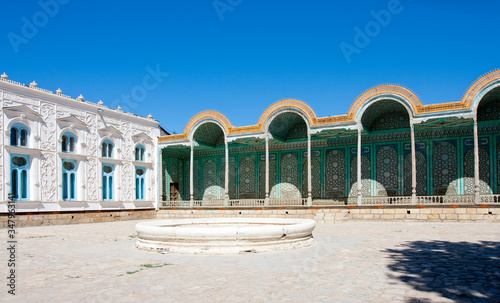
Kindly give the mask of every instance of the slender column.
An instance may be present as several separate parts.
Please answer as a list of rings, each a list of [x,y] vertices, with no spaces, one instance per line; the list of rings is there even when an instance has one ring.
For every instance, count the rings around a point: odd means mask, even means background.
[[[480,202],[480,198],[479,167],[479,148],[477,120],[476,116],[474,119],[474,173],[475,195],[475,204],[479,204]]]
[[[191,142],[190,161],[190,207],[193,207],[194,203],[194,199],[193,182],[193,177],[194,159],[194,142],[195,141]]]
[[[269,205],[269,137],[267,133],[265,135],[265,205]]]
[[[361,172],[362,174],[361,165],[362,161],[361,160],[361,144],[362,140],[361,139],[362,129],[362,125],[360,122],[358,125],[358,136],[357,157],[357,186],[358,192],[357,190],[358,205],[362,205],[362,179]]]
[[[226,138],[225,145],[225,192],[224,205],[227,206],[228,206],[229,198],[229,181],[228,177],[229,173],[229,158],[228,143]]]
[[[416,185],[417,181],[416,172],[416,149],[415,142],[414,125],[412,121],[410,121],[411,131],[411,144],[412,174],[412,198],[411,202],[412,204],[416,204],[417,200],[416,193]]]
[[[307,164],[308,176],[308,191],[307,206],[312,206],[312,179],[311,170],[312,172],[311,166],[312,168],[311,161],[311,135],[308,131],[307,151],[307,160],[308,166]]]

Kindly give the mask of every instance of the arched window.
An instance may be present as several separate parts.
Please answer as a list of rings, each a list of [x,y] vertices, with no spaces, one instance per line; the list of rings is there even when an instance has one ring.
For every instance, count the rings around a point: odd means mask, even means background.
[[[113,188],[113,184],[114,166],[110,164],[103,164],[102,171],[102,196],[104,201],[108,201],[113,200],[114,196]]]
[[[10,132],[10,145],[13,146],[18,146],[27,147],[28,145],[29,133],[28,129],[25,125],[18,123],[16,123],[11,127]]]
[[[61,148],[62,152],[75,152],[76,150],[76,137],[73,133],[69,132],[67,132],[63,134],[62,139]]]
[[[25,155],[13,155],[11,159],[11,193],[14,200],[28,200],[28,188],[29,166],[29,157]]]
[[[135,149],[135,160],[138,161],[144,162],[145,160],[145,149],[142,145],[138,145]]]
[[[135,176],[136,184],[136,200],[144,200],[145,194],[144,196],[145,173],[145,169],[141,167],[137,167],[139,168],[136,168],[136,178]]]
[[[114,147],[113,143],[109,140],[105,140],[102,145],[102,157],[109,158],[113,158],[113,147]]]
[[[72,160],[63,160],[62,181],[62,194],[63,200],[76,200],[76,181],[77,165],[76,161]]]

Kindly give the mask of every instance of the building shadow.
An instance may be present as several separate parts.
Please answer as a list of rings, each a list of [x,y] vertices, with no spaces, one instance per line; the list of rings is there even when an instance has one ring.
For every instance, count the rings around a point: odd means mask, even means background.
[[[459,302],[500,302],[500,242],[482,241],[478,243],[466,242],[426,241],[415,241],[402,244],[399,248],[385,250],[392,262],[387,266],[392,272],[389,277],[404,282],[419,291],[439,293],[443,297]],[[407,302],[430,302],[429,300],[421,298],[409,298]]]

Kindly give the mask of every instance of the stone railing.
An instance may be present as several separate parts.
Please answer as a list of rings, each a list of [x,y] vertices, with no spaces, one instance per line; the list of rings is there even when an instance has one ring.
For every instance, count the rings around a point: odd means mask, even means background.
[[[195,200],[193,201],[193,205],[194,207],[207,206],[224,206],[224,200]]]
[[[500,194],[495,194],[497,195],[482,195],[481,194],[480,199],[481,197],[480,202],[483,203],[487,204],[496,203],[500,204]]]
[[[269,199],[269,203],[267,206],[264,199],[231,199],[226,204],[224,200],[197,200],[193,201],[193,207],[257,207],[270,206],[274,207],[279,206],[307,206],[307,198],[297,198],[295,199]],[[415,205],[453,205],[451,204],[471,205],[475,204],[475,195],[449,195],[445,196],[417,196]],[[412,196],[393,196],[391,197],[362,197],[362,205],[370,206],[375,205],[412,205]],[[358,201],[357,197],[340,197],[342,198],[322,199],[315,199],[311,202],[313,206],[330,206],[353,205],[357,205]],[[480,200],[480,204],[500,204],[500,194],[492,195],[481,195]],[[161,201],[161,207],[190,207],[190,200],[185,201]]]
[[[301,206],[307,206],[307,198],[297,198],[295,199],[269,199],[269,205],[272,206],[286,206],[290,205]]]
[[[475,196],[473,195],[447,195],[445,196],[417,196],[417,199],[416,204],[427,204],[425,205],[432,204],[474,204],[475,202]]]
[[[362,197],[362,204],[365,205],[387,205],[385,204],[394,205],[400,205],[411,204],[412,197],[410,196],[394,196],[388,197],[386,196],[382,197],[378,196],[380,197]]]
[[[228,201],[228,206],[264,206],[265,202],[265,200],[263,199],[233,199]]]
[[[348,198],[342,197],[344,198],[325,199],[315,199],[311,202],[314,206],[318,205],[347,205],[348,203],[349,198]],[[357,203],[357,200],[353,201],[351,202],[353,203]]]

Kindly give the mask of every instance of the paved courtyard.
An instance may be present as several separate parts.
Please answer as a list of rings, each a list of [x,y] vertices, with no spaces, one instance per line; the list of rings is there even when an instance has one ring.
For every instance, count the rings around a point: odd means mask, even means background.
[[[464,223],[349,222],[340,224],[322,224],[317,226],[314,234],[317,244],[313,247],[285,252],[223,256],[185,255],[162,254],[137,250],[134,246],[135,240],[134,226],[138,221],[18,228],[17,271],[17,296],[7,295],[7,255],[4,248],[1,277],[3,292],[0,297],[3,302],[500,302],[500,224]],[[1,229],[3,243],[6,248],[7,230]]]

